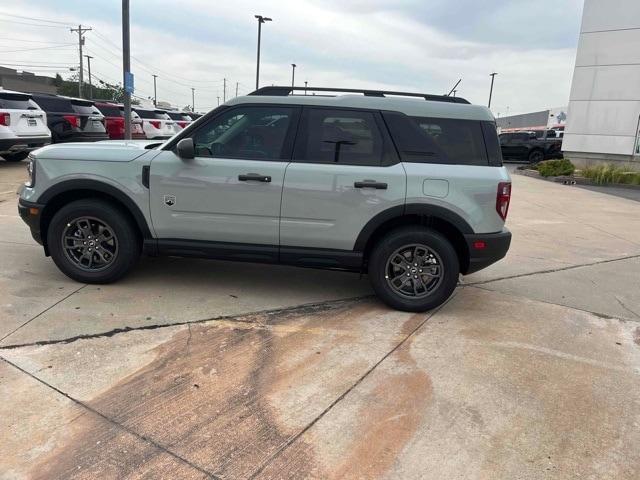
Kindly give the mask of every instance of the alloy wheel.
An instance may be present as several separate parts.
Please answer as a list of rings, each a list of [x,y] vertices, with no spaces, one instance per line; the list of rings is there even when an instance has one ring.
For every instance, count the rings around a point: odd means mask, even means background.
[[[93,217],[80,217],[68,222],[62,234],[62,242],[64,253],[67,259],[78,268],[87,271],[99,271],[108,268],[114,261],[118,254],[118,240],[112,228],[103,221]]]
[[[422,244],[411,244],[399,248],[389,256],[385,269],[385,278],[390,288],[397,294],[406,298],[419,299],[429,296],[439,287],[443,279],[443,265],[439,255],[433,250]]]

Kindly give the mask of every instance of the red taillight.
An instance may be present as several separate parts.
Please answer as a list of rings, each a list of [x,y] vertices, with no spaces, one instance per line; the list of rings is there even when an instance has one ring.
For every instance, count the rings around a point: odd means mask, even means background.
[[[506,220],[507,215],[510,202],[511,192],[511,182],[500,182],[498,185],[496,200],[496,210],[500,217],[504,220]]]
[[[481,250],[486,248],[486,243],[483,241],[475,241],[473,244],[473,248],[477,250]]]
[[[161,123],[160,121],[156,121],[152,120],[148,122],[155,128],[158,129],[162,128],[161,127]]]
[[[0,125],[7,126],[11,125],[10,124],[10,114],[6,112],[0,112]]]
[[[63,117],[72,127],[76,128],[79,126],[78,117],[74,115],[64,115]]]
[[[181,128],[185,128],[187,126],[188,122],[186,121],[177,121],[177,123]]]

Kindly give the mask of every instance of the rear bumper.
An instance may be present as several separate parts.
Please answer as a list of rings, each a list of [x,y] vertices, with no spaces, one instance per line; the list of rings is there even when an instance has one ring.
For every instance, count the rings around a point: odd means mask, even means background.
[[[464,235],[468,250],[470,253],[469,264],[463,274],[470,274],[483,269],[503,258],[509,249],[512,236],[510,230],[504,229],[502,232],[489,234],[474,234]]]
[[[51,136],[41,136],[39,137],[19,137],[4,139],[0,139],[0,154],[12,153],[16,153],[33,150],[42,147],[51,143]]]
[[[18,211],[20,216],[23,220],[30,228],[31,234],[35,241],[42,245],[43,243],[40,226],[41,215],[44,208],[44,205],[26,201],[20,198],[18,202]]]

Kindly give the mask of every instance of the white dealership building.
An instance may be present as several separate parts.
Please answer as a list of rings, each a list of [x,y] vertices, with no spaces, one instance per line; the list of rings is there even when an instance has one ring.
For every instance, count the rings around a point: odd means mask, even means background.
[[[639,132],[640,124],[640,0],[585,0],[584,10],[570,97],[563,146],[564,155],[578,165],[592,164],[596,162],[623,163],[633,162],[636,168],[640,168]]]

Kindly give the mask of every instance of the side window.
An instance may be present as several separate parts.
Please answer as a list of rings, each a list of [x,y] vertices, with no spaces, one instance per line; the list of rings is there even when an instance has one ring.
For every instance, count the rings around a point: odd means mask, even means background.
[[[212,119],[197,130],[193,136],[195,147],[196,156],[209,157],[266,160],[282,159],[285,154],[284,145],[288,130],[292,120],[294,109],[290,107],[246,106],[231,109]]]
[[[384,138],[378,126],[374,113],[366,111],[319,109],[307,109],[304,124],[306,135],[296,155],[297,161],[315,163],[335,163],[340,164],[381,166],[385,157],[386,148]]]
[[[482,122],[473,120],[464,120],[444,118],[418,117],[408,117],[402,114],[394,113],[384,114],[403,161],[410,162],[451,164],[468,165],[488,165],[487,153],[483,136]]]

